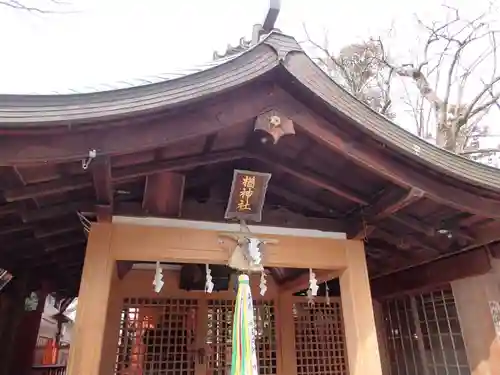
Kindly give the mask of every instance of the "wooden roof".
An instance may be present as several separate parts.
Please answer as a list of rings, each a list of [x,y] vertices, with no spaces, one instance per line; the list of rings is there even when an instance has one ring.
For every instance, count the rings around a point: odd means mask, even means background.
[[[500,238],[497,225],[500,218],[500,171],[439,149],[392,123],[352,97],[315,65],[292,37],[273,32],[252,48],[205,70],[164,82],[98,93],[66,95],[0,95],[0,267],[12,269],[14,273],[29,269],[35,274],[52,280],[59,290],[71,294],[77,290],[86,240],[78,212],[91,219],[104,220],[114,214],[172,216],[156,209],[153,184],[163,192],[171,181],[165,173],[177,172],[185,176],[181,218],[222,220],[234,168],[244,168],[273,173],[265,208],[264,223],[344,231],[351,237],[366,238],[370,275],[374,277],[462,251],[496,243]],[[256,120],[271,114],[292,121],[295,135],[285,135],[274,145],[263,132],[254,132]],[[92,149],[97,154],[87,170],[81,167]],[[277,270],[274,275],[283,282],[292,276],[285,270]]]

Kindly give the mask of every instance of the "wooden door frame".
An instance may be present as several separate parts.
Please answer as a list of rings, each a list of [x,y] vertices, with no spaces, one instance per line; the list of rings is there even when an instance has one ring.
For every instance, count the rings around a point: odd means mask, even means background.
[[[154,261],[190,263],[227,264],[234,243],[220,239],[220,232],[234,232],[239,230],[238,225],[192,222],[180,220],[137,218],[113,218],[113,223],[103,223],[93,224],[89,237],[80,290],[79,303],[67,375],[110,375],[113,368],[109,356],[113,357],[106,346],[110,339],[106,333],[113,330],[109,326],[118,315],[117,308],[113,302],[115,295],[112,290],[120,283],[116,269],[116,261]],[[279,244],[267,246],[263,257],[264,265],[270,267],[310,268],[340,271],[341,296],[350,375],[382,375],[363,241],[346,240],[344,234],[281,228],[251,227],[252,231],[261,237],[277,239]],[[295,371],[290,366],[286,368],[286,375],[294,375]],[[283,345],[291,343],[283,341]]]

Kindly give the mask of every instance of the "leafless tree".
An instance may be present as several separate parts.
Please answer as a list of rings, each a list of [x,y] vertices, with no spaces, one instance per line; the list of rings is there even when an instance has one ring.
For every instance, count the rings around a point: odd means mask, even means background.
[[[16,10],[29,12],[34,13],[42,14],[59,13],[63,10],[59,7],[70,4],[68,2],[57,0],[33,1],[25,0],[0,0],[0,6],[7,7]]]
[[[449,18],[442,22],[433,22],[430,26],[418,19],[419,24],[427,34],[422,53],[422,61],[417,64],[412,63],[398,66],[386,60],[388,68],[399,76],[411,80],[420,95],[413,108],[417,117],[417,127],[421,136],[428,136],[430,122],[435,125],[436,145],[453,152],[473,157],[483,156],[498,150],[494,149],[480,150],[480,138],[488,135],[489,128],[485,120],[491,110],[498,109],[500,96],[500,76],[497,72],[498,67],[497,52],[497,35],[499,31],[494,29],[488,21],[489,11],[471,19],[461,17],[459,10],[447,7]]]
[[[462,16],[457,8],[445,7],[446,13],[445,21],[434,21],[429,25],[418,19],[418,24],[425,36],[420,52],[414,61],[405,64],[391,60],[381,39],[371,39],[365,43],[354,44],[343,49],[339,55],[335,56],[322,45],[308,40],[324,54],[317,60],[332,76],[355,96],[366,102],[381,113],[380,107],[363,98],[366,76],[368,85],[374,81],[384,83],[376,86],[379,94],[385,103],[391,104],[391,98],[396,101],[396,96],[391,91],[391,80],[400,76],[404,92],[402,96],[403,102],[407,104],[416,125],[416,133],[423,138],[434,138],[437,145],[447,150],[474,159],[484,159],[500,151],[500,147],[482,149],[480,140],[490,134],[488,123],[491,119],[490,112],[500,110],[500,75],[498,71],[497,47],[498,33],[490,19],[494,13],[491,8],[478,16],[471,19]],[[343,59],[343,54],[349,57]],[[361,88],[361,94],[357,93]]]
[[[322,44],[317,43],[310,37],[306,27],[304,25],[304,29],[309,43],[313,45],[320,53],[314,59],[333,79],[359,100],[369,105],[372,109],[389,118],[393,119],[395,115],[391,110],[391,98],[390,96],[392,71],[387,69],[385,54],[382,44],[375,40],[370,40],[360,43],[348,45],[341,49],[339,53],[335,54],[329,50],[329,44],[327,36]]]

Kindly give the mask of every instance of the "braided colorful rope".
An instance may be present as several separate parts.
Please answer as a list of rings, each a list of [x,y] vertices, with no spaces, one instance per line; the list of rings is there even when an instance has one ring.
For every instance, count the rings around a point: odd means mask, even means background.
[[[235,304],[235,308],[233,322],[232,345],[232,352],[231,375],[258,375],[256,350],[255,345],[255,339],[253,301],[252,299],[249,278],[247,275],[240,275],[238,278],[238,289]]]

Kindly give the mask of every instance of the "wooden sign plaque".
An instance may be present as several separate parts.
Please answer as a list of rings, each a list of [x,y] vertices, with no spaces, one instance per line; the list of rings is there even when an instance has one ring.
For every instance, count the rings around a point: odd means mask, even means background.
[[[241,220],[260,222],[262,218],[262,213],[267,189],[271,174],[251,171],[238,170],[234,170],[232,185],[228,204],[225,215],[226,220],[235,218]]]

